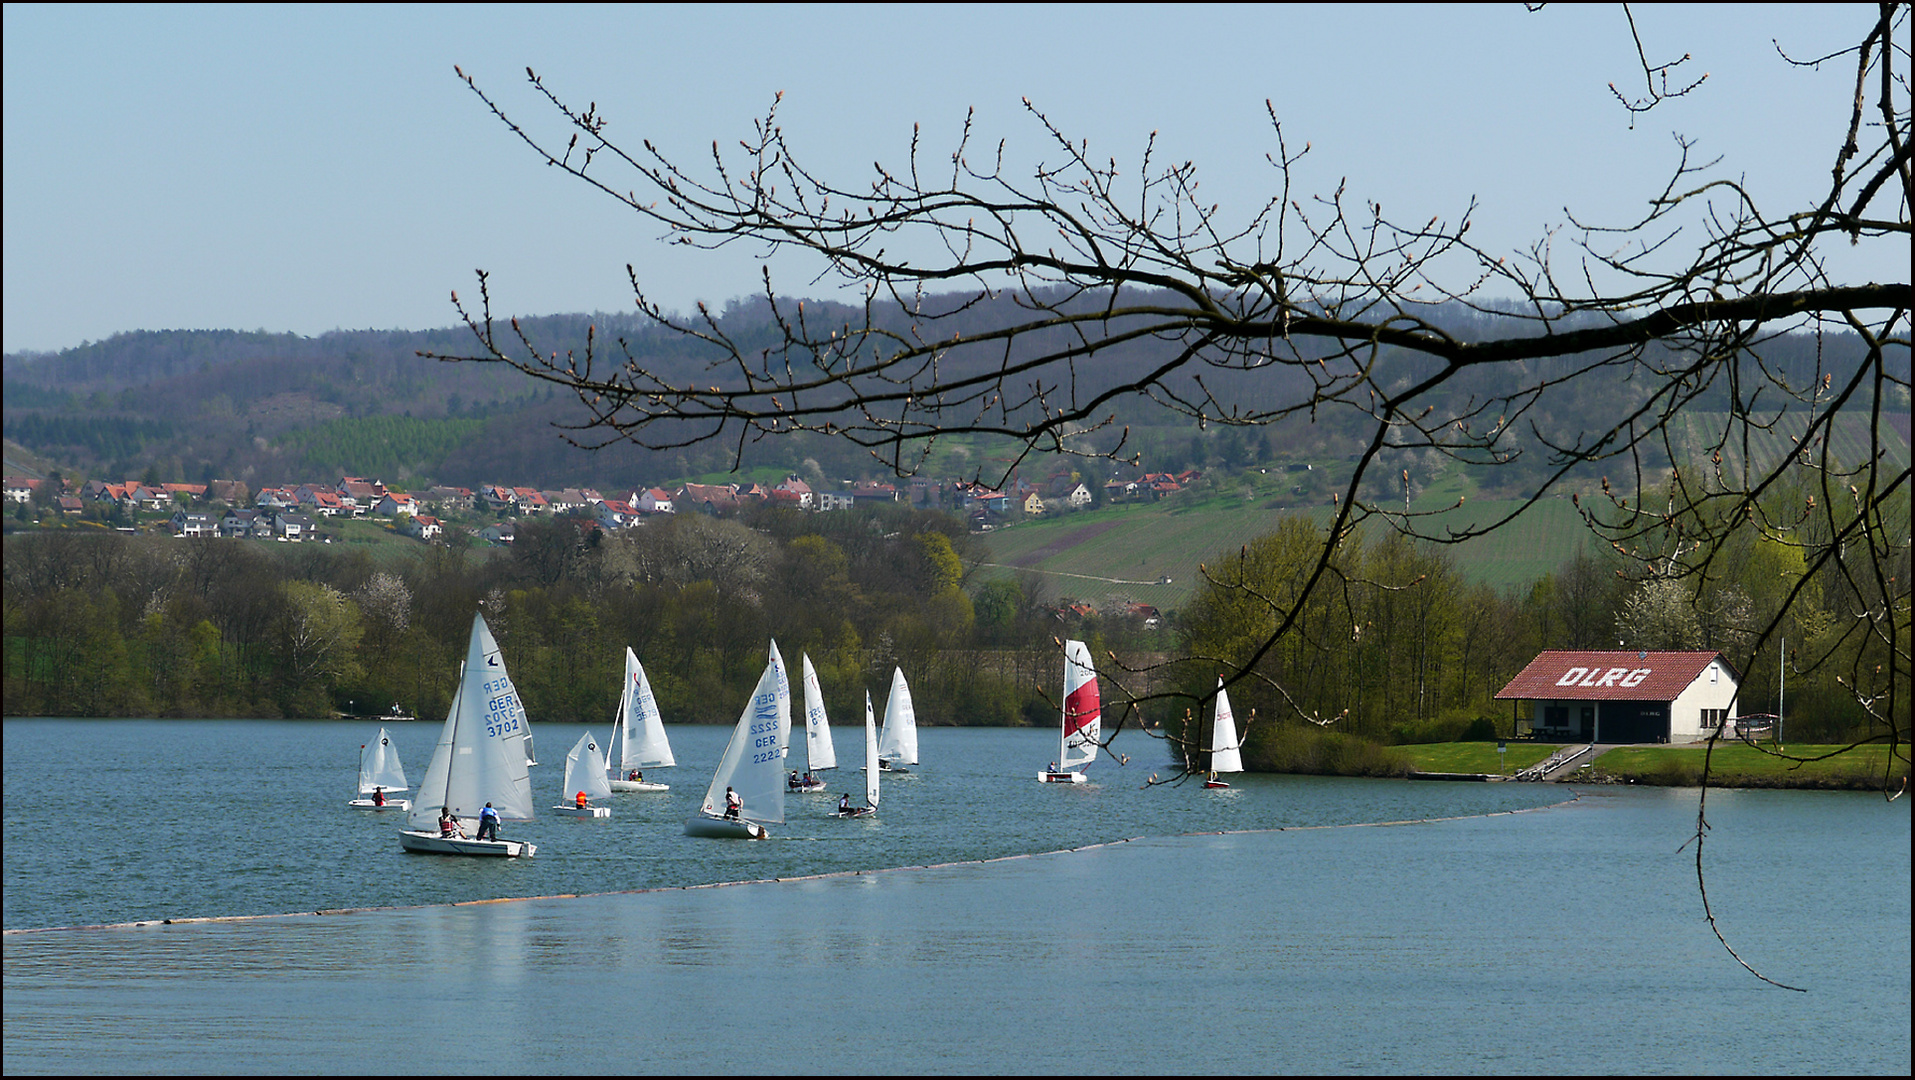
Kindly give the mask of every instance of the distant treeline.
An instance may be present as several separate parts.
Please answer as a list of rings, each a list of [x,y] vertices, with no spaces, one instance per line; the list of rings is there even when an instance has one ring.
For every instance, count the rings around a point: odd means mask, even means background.
[[[1036,576],[971,583],[965,569],[987,558],[956,518],[894,506],[818,515],[765,507],[732,521],[684,513],[611,534],[574,518],[523,522],[509,550],[434,545],[383,564],[362,548],[126,535],[86,527],[18,532],[5,540],[5,709],[6,715],[312,717],[383,711],[396,702],[428,719],[445,714],[473,612],[483,610],[534,720],[608,721],[614,714],[625,646],[641,657],[668,722],[732,722],[775,639],[792,665],[809,654],[834,715],[853,717],[864,690],[881,693],[894,666],[904,668],[924,724],[1055,725],[1061,665],[1056,638],[1085,638],[1106,673],[1106,727],[1145,720],[1173,731],[1234,665],[1253,669],[1231,692],[1253,766],[1294,771],[1360,771],[1365,746],[1510,736],[1514,717],[1493,695],[1543,648],[1612,648],[1620,631],[1638,648],[1721,648],[1744,675],[1743,712],[1769,711],[1774,657],[1750,654],[1750,640],[1801,571],[1800,551],[1752,538],[1724,556],[1725,574],[1696,596],[1680,583],[1626,581],[1605,557],[1582,553],[1530,587],[1500,591],[1464,580],[1444,549],[1416,546],[1393,534],[1351,537],[1338,546],[1328,580],[1269,654],[1253,655],[1274,625],[1266,602],[1300,589],[1315,560],[1316,534],[1305,518],[1287,519],[1273,535],[1208,560],[1212,582],[1154,629],[1123,611],[1086,616],[1059,610]],[[1834,623],[1806,610],[1790,649],[1816,660],[1814,671],[1789,675],[1790,727],[1796,739],[1838,740],[1866,725],[1837,674],[1870,661],[1870,639],[1831,637]],[[1822,606],[1844,603],[1844,582],[1813,582]],[[1149,695],[1138,712],[1127,695]]]

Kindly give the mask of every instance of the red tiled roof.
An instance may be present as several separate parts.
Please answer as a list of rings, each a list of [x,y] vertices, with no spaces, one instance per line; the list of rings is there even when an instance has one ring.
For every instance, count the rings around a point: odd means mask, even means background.
[[[1705,673],[1710,663],[1719,661],[1731,679],[1739,681],[1741,675],[1716,651],[1672,652],[1602,651],[1543,651],[1494,697],[1498,700],[1673,700]]]

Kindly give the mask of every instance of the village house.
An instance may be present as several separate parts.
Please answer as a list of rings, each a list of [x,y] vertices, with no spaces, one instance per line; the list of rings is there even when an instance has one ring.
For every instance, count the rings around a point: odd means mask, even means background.
[[[640,512],[629,503],[621,500],[601,500],[594,507],[595,517],[602,527],[612,530],[628,528],[637,523],[640,518]]]
[[[511,545],[515,537],[515,523],[508,520],[486,526],[479,534],[482,539],[495,544]]]
[[[250,494],[247,485],[243,481],[214,479],[208,485],[208,499],[233,506],[248,503]]]
[[[8,501],[18,504],[25,504],[30,502],[35,491],[46,482],[40,478],[14,477],[6,477],[4,481],[5,497]]]
[[[518,515],[524,516],[551,513],[551,504],[540,491],[527,487],[513,487],[512,492]]]
[[[860,481],[851,485],[849,494],[854,503],[892,503],[898,501],[898,492],[894,484],[872,481]]]
[[[314,519],[304,514],[287,511],[282,511],[274,516],[272,529],[275,535],[294,542],[299,542],[316,534]]]
[[[480,488],[479,497],[487,511],[496,513],[507,512],[516,509],[517,501],[513,488],[496,485],[487,485]]]
[[[426,504],[435,505],[445,512],[452,513],[464,513],[472,511],[475,505],[475,494],[471,489],[452,486],[435,486],[426,490],[420,497]]]
[[[270,538],[273,532],[270,518],[261,510],[236,508],[228,510],[221,520],[219,526],[219,535],[225,537],[252,538]]]
[[[256,506],[268,509],[278,509],[294,507],[301,503],[296,489],[266,487],[260,489],[254,501]],[[245,500],[229,500],[229,505],[238,506]]]
[[[640,514],[672,513],[674,509],[672,494],[661,488],[648,488],[639,493],[629,502]]]
[[[687,483],[673,495],[674,507],[687,508],[714,516],[733,512],[742,502],[736,485],[704,485]]]
[[[305,498],[298,504],[307,512],[324,517],[356,516],[335,491],[314,489],[309,491]]]
[[[197,511],[181,508],[176,510],[171,519],[171,527],[174,537],[213,537],[218,535],[218,521],[212,513],[205,511]]]
[[[815,499],[813,489],[802,479],[794,475],[789,475],[772,490],[773,501],[790,502],[790,498],[780,499],[776,493],[784,492],[795,499],[798,508],[807,510],[814,509]]]
[[[410,494],[388,491],[373,507],[373,514],[385,517],[395,517],[402,513],[416,516],[420,511],[419,501]]]
[[[853,496],[848,492],[838,492],[822,491],[817,493],[818,509],[821,512],[849,509],[856,504]]]
[[[404,534],[429,542],[443,533],[443,523],[438,519],[430,515],[421,514],[412,517],[403,527]]]

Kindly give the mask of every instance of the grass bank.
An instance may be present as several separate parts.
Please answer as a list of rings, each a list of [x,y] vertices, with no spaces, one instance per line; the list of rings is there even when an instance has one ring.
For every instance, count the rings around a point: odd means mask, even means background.
[[[1699,786],[1707,755],[1711,787],[1881,790],[1885,776],[1892,775],[1891,786],[1900,785],[1908,773],[1907,746],[1892,760],[1888,746],[1863,746],[1829,757],[1844,749],[1838,745],[1786,744],[1782,748],[1729,743],[1719,744],[1711,756],[1705,746],[1666,746],[1620,747],[1606,752],[1577,778],[1582,781],[1606,783],[1635,783],[1666,786]]]
[[[1510,741],[1500,756],[1494,742],[1460,742],[1382,747],[1343,737],[1341,742],[1320,737],[1299,739],[1247,765],[1256,771],[1361,776],[1405,775],[1409,772],[1508,775],[1542,762],[1562,747],[1557,744]],[[1736,743],[1718,744],[1709,762],[1711,786],[1720,787],[1881,791],[1885,776],[1892,774],[1891,788],[1908,773],[1907,747],[1893,761],[1887,746],[1865,746],[1843,752],[1839,745],[1786,744],[1785,749]],[[1612,749],[1578,772],[1577,783],[1632,783],[1663,786],[1700,786],[1707,747],[1632,746]]]

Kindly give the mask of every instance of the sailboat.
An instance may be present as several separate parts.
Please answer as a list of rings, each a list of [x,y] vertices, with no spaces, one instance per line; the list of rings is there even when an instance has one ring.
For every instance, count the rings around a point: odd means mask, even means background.
[[[768,824],[783,824],[785,788],[782,739],[789,726],[789,685],[774,644],[772,655],[739,719],[698,812],[685,823],[685,834],[694,837],[760,839],[769,837]],[[735,795],[739,802],[735,815],[728,805],[728,795]]]
[[[877,727],[869,691],[865,695],[865,793],[866,805],[862,807],[849,806],[847,798],[833,814],[839,818],[853,818],[874,816],[879,802],[880,792],[880,775],[882,770],[878,768]]]
[[[894,668],[894,674],[887,702],[879,748],[879,766],[882,771],[909,772],[900,766],[918,764],[918,742],[914,709],[909,688],[900,668]]]
[[[1220,773],[1243,771],[1233,711],[1220,676],[1214,715],[1210,753],[1210,772],[1205,782],[1205,788],[1230,788],[1229,784],[1217,778]]]
[[[411,807],[408,800],[387,798],[381,803],[376,803],[371,797],[376,790],[388,794],[408,790],[408,784],[396,749],[392,746],[386,729],[380,728],[376,741],[361,746],[358,776],[358,791],[361,797],[350,801],[349,807],[376,811],[393,810],[407,811]]]
[[[835,750],[833,746],[820,683],[815,670],[807,654],[801,654],[802,682],[804,692],[807,763],[804,778],[794,783],[788,781],[788,785],[793,792],[817,792],[827,789],[825,781],[816,777],[815,773],[836,768]]]
[[[610,780],[610,790],[657,792],[669,790],[670,785],[642,780],[642,769],[674,766],[675,762],[652,690],[643,668],[632,650],[628,646],[625,651],[625,675],[613,740],[619,747],[621,776]]]
[[[427,853],[519,857],[532,857],[536,846],[522,841],[473,838],[483,806],[491,805],[502,821],[529,821],[534,819],[526,745],[529,729],[522,704],[507,673],[500,650],[481,615],[475,613],[466,658],[448,716],[400,840],[404,850]],[[456,826],[452,835],[444,835],[438,824],[441,810],[450,814]]]
[[[555,813],[565,816],[584,818],[609,818],[611,814],[609,807],[590,805],[590,800],[608,798],[612,791],[608,781],[606,762],[596,743],[587,731],[567,755],[561,804],[552,808]],[[581,793],[587,798],[583,803],[576,801],[575,796]]]
[[[1088,648],[1083,641],[1069,640],[1064,643],[1065,657],[1064,690],[1061,720],[1060,754],[1057,761],[1036,777],[1041,783],[1084,783],[1087,779],[1083,771],[1097,756],[1100,727],[1100,701],[1096,674]]]

